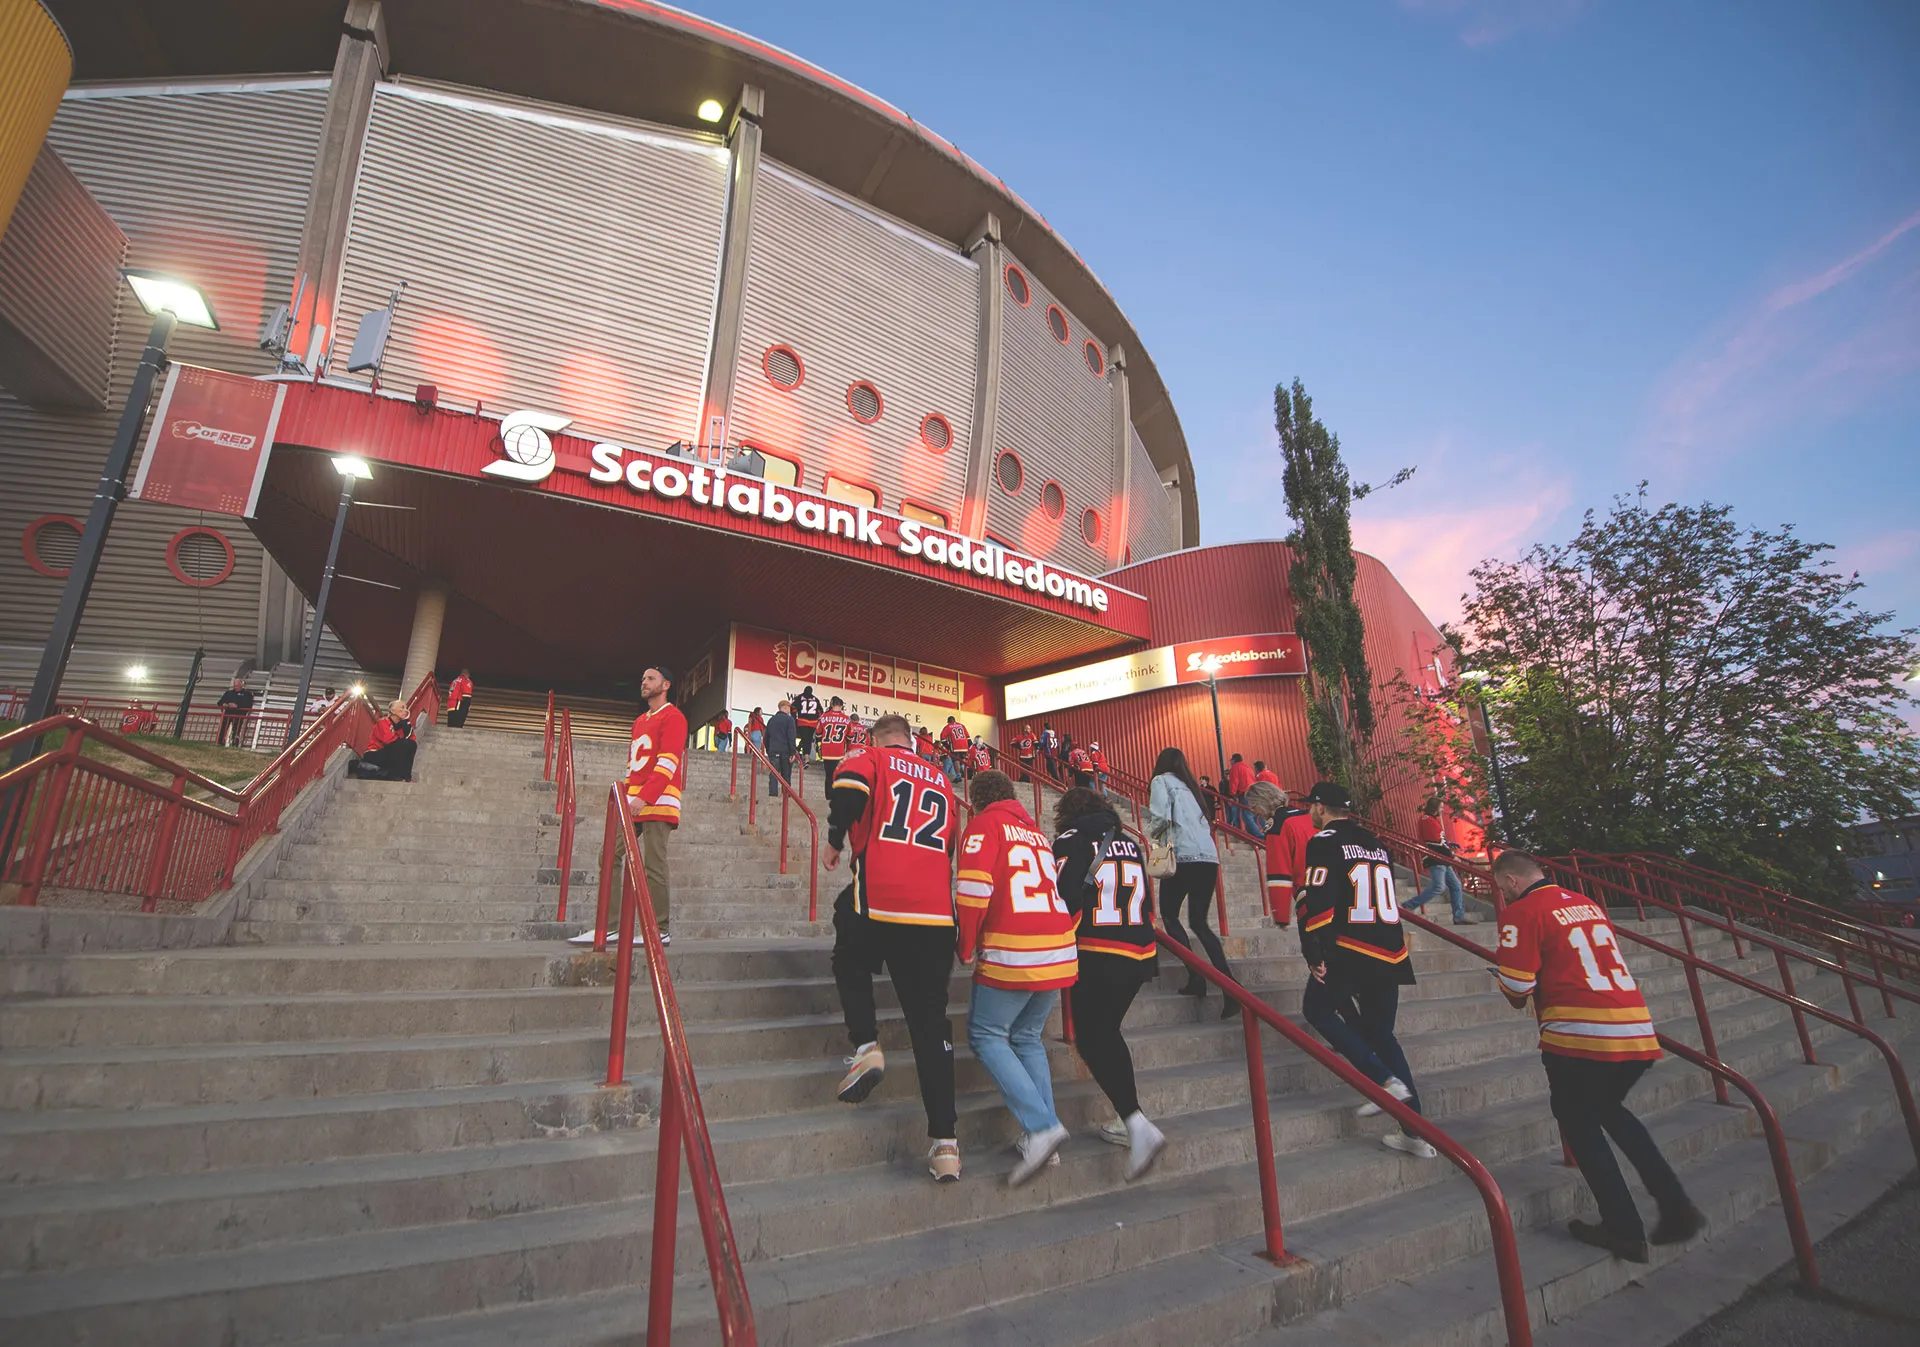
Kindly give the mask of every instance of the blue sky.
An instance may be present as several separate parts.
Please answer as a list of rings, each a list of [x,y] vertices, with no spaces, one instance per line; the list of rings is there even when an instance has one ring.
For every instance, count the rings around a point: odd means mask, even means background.
[[[1920,626],[1920,4],[1904,3],[1655,3],[1651,0],[1364,0],[1207,4],[979,0],[962,7],[846,0],[706,0],[699,12],[793,51],[893,102],[1001,176],[1076,247],[1125,308],[1169,383],[1195,459],[1207,543],[1285,532],[1272,425],[1272,385],[1299,375],[1363,481],[1417,464],[1415,480],[1358,508],[1356,544],[1384,558],[1435,618],[1454,617],[1473,562],[1572,534],[1582,512],[1647,479],[1654,499],[1727,502],[1752,525],[1793,524],[1867,579],[1867,602]]]

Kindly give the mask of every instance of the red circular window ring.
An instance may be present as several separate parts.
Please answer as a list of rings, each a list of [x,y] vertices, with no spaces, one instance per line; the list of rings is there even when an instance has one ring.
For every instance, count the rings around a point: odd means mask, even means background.
[[[1004,279],[1008,292],[1021,307],[1028,307],[1031,302],[1031,289],[1023,271],[1017,265],[1009,264],[1004,269]]]
[[[69,575],[79,544],[83,529],[81,522],[72,516],[48,514],[32,520],[23,531],[21,543],[24,558],[31,569],[41,575],[51,578],[64,578]]]
[[[952,427],[945,417],[937,413],[931,413],[923,418],[920,427],[920,436],[923,446],[931,453],[944,455],[950,448],[953,441]]]
[[[1063,345],[1069,343],[1071,334],[1070,325],[1064,313],[1057,305],[1049,304],[1046,310],[1046,319],[1048,327],[1055,339]]]
[[[1003,450],[997,458],[994,471],[995,479],[1003,490],[1010,495],[1018,495],[1024,484],[1024,463],[1013,450]]]
[[[1041,493],[1041,509],[1047,518],[1057,521],[1063,518],[1065,507],[1063,490],[1057,481],[1049,481],[1043,487]]]
[[[794,349],[784,344],[777,344],[767,348],[763,355],[763,371],[769,383],[784,391],[793,391],[804,383],[806,374],[804,363]]]
[[[181,530],[172,537],[167,545],[165,557],[168,568],[179,582],[193,588],[212,588],[229,579],[235,567],[235,552],[229,539],[217,530],[195,526]]]
[[[1087,340],[1083,347],[1083,354],[1087,367],[1096,378],[1104,377],[1106,373],[1106,362],[1104,353],[1095,341]]]
[[[1083,513],[1081,521],[1081,535],[1089,547],[1099,547],[1104,530],[1104,524],[1099,512],[1089,507]]]
[[[877,387],[870,382],[862,380],[848,386],[846,397],[849,413],[855,420],[864,424],[873,424],[880,419],[884,411],[884,402]]]

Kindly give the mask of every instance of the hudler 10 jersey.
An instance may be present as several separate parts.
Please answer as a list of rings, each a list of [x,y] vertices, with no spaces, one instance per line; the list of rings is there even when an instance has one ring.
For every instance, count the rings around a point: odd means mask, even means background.
[[[837,849],[843,836],[853,856],[857,910],[875,921],[922,925],[954,925],[949,862],[955,802],[944,774],[905,747],[871,746],[846,755],[834,776],[829,822],[829,845]]]
[[[1501,987],[1516,1003],[1532,993],[1540,1026],[1539,1048],[1560,1055],[1610,1061],[1658,1059],[1662,1054],[1646,1003],[1621,956],[1604,908],[1585,896],[1542,880],[1506,906],[1501,922],[1496,971]]]
[[[1310,967],[1325,962],[1347,975],[1382,977],[1404,985],[1413,981],[1405,930],[1400,918],[1391,858],[1378,838],[1359,820],[1343,816],[1309,839],[1305,849],[1306,885],[1299,903],[1301,949]]]

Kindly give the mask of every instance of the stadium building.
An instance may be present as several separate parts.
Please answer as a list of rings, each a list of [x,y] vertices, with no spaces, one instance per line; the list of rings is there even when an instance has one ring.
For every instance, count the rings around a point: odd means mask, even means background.
[[[266,466],[251,516],[180,509],[154,488],[120,508],[69,682],[98,695],[137,663],[166,700],[200,648],[212,679],[297,662],[342,492],[333,459],[356,454],[372,467],[347,510],[324,659],[403,682],[469,665],[483,686],[622,696],[647,660],[676,666],[691,720],[762,704],[803,683],[940,724],[948,713],[995,737],[1004,715],[1044,716],[1088,739],[1108,724],[1115,766],[1141,773],[1169,740],[1211,765],[1214,738],[1203,656],[1213,652],[1227,749],[1272,759],[1291,783],[1309,778],[1298,662],[1275,641],[1294,626],[1279,543],[1203,548],[1192,464],[1175,409],[1146,345],[1085,261],[992,172],[882,100],[756,39],[642,0],[132,0],[116,5],[8,0],[18,25],[56,20],[66,42],[11,85],[17,122],[50,113],[43,144],[17,164],[18,201],[0,251],[0,685],[31,677],[149,321],[117,271],[152,268],[201,285],[221,326],[179,330],[173,360],[249,377],[272,405]],[[1439,635],[1379,563],[1362,559],[1374,662],[1382,677],[1431,667]],[[228,387],[191,419],[156,407],[155,440],[238,434],[216,423]]]

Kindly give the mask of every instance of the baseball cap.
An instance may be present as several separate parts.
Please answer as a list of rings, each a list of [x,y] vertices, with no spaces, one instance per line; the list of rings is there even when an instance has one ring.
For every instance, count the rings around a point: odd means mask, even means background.
[[[1352,797],[1346,788],[1334,782],[1321,781],[1316,783],[1303,799],[1307,803],[1318,803],[1333,808],[1346,809],[1352,806]]]

